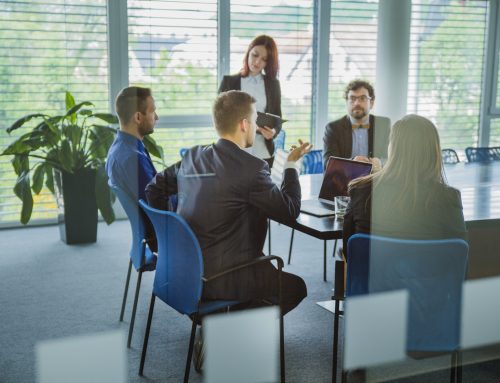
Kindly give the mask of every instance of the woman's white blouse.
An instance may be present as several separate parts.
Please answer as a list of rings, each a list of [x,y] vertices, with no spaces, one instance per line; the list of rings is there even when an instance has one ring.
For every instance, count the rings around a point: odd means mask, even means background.
[[[253,96],[256,100],[256,110],[259,112],[264,112],[267,104],[263,75],[259,74],[256,76],[241,77],[241,90]],[[251,148],[245,149],[250,153],[257,157],[262,159],[272,157],[268,150],[265,143],[265,139],[261,134],[256,134],[254,144]]]

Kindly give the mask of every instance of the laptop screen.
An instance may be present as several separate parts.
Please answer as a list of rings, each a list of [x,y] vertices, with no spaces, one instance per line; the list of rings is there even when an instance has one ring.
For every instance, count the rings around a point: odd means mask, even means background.
[[[330,157],[325,171],[322,185],[319,197],[320,200],[326,202],[333,202],[335,196],[348,196],[348,186],[349,182],[357,178],[370,174],[372,167],[371,163],[360,162],[342,158],[334,157]]]

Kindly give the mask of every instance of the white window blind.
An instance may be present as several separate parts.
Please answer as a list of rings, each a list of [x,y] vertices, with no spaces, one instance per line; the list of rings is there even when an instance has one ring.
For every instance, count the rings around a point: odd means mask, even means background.
[[[283,117],[289,121],[282,126],[286,133],[286,147],[301,138],[311,140],[311,110],[312,76],[313,18],[313,3],[296,0],[255,0],[250,2],[243,0],[233,0],[231,4],[230,61],[230,74],[238,73],[242,66],[242,61],[249,43],[258,35],[265,34],[273,37],[278,47],[280,68],[278,78],[280,82],[282,97],[281,104]]]
[[[330,49],[329,88],[328,108],[330,120],[337,119],[346,114],[346,105],[344,97],[345,86],[352,80],[358,78],[370,81],[374,85],[376,70],[376,65],[378,1],[362,0],[353,1],[337,0],[332,0],[331,5]]]
[[[488,1],[463,1],[453,0],[445,1],[413,0],[412,5],[409,78],[408,91],[408,112],[420,114],[433,120],[438,127],[442,146],[462,150],[466,147],[477,145],[484,60],[484,46],[487,28]]]
[[[164,148],[167,165],[179,159],[179,148],[190,147],[197,144],[207,144],[215,141],[215,131],[210,121],[211,107],[217,91],[217,0],[203,0],[173,1],[169,0],[151,1],[134,1],[128,0],[129,80],[131,85],[147,86],[152,89],[160,121],[153,136]],[[193,123],[201,116],[205,116],[207,121],[206,126],[200,126]],[[171,122],[166,129],[161,127],[167,121]],[[171,121],[183,121],[177,126]]]
[[[72,92],[77,102],[90,101],[94,103],[98,111],[108,111],[107,15],[106,0],[36,0],[31,1],[0,1],[0,95],[0,150],[2,150],[17,136],[23,133],[23,129],[13,132],[11,137],[6,132],[6,128],[19,118],[30,113],[41,112],[51,114],[64,113],[65,90]],[[16,177],[8,157],[0,157],[0,226],[16,225],[19,221],[21,202],[12,191]],[[39,196],[34,195],[35,204],[31,220],[56,218],[56,207],[53,196],[44,188]]]

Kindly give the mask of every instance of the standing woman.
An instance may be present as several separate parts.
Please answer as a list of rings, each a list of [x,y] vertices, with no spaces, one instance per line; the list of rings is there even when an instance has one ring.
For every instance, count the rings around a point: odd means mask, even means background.
[[[365,177],[354,180],[349,184],[349,193],[351,197],[344,219],[343,231],[344,251],[347,250],[347,243],[350,236],[356,233],[370,233],[383,236],[407,239],[436,239],[459,238],[466,239],[466,229],[463,214],[460,191],[447,185],[444,175],[438,131],[431,121],[418,115],[408,115],[395,123],[390,133],[388,159],[382,170]]]
[[[281,107],[281,92],[280,85],[277,75],[279,70],[278,53],[276,44],[272,38],[266,35],[262,35],[255,38],[250,44],[245,54],[242,68],[238,74],[224,76],[218,91],[219,93],[231,90],[240,90],[250,94],[256,99],[256,108],[258,112],[264,112],[282,116]],[[276,130],[265,126],[263,127],[257,127],[257,134],[252,148],[250,148],[252,154],[257,157],[265,160],[271,168],[275,149],[273,139],[276,134]]]

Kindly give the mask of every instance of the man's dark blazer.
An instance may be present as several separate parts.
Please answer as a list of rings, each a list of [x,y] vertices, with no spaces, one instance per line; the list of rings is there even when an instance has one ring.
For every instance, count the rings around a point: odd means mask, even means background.
[[[348,115],[345,116],[335,121],[328,123],[325,128],[324,140],[324,148],[323,153],[325,166],[330,156],[345,158],[352,158],[352,126]],[[370,115],[369,120],[370,127],[368,133],[368,157],[377,157],[381,159],[386,159],[389,139],[390,127],[390,122],[389,118]]]
[[[296,220],[300,210],[301,193],[297,171],[293,169],[285,170],[283,182],[280,189],[272,182],[266,162],[253,156],[241,149],[231,141],[220,139],[217,143],[204,147],[198,146],[188,150],[182,161],[157,174],[151,183],[146,187],[146,194],[149,204],[156,208],[166,209],[166,197],[178,192],[178,202],[177,213],[184,217],[198,238],[204,258],[204,275],[209,276],[235,265],[261,256],[267,229],[266,218],[270,217],[282,221]],[[256,283],[264,279],[260,269],[246,269],[205,285],[203,295],[204,299],[250,299],[256,287]]]
[[[282,117],[281,104],[281,92],[279,80],[270,78],[263,74],[266,98],[266,105],[265,112],[277,115]],[[228,75],[224,76],[219,88],[218,93],[219,93],[231,90],[241,90],[241,74],[237,74],[235,75]],[[269,152],[273,156],[275,148],[273,140],[265,140],[266,146]]]

